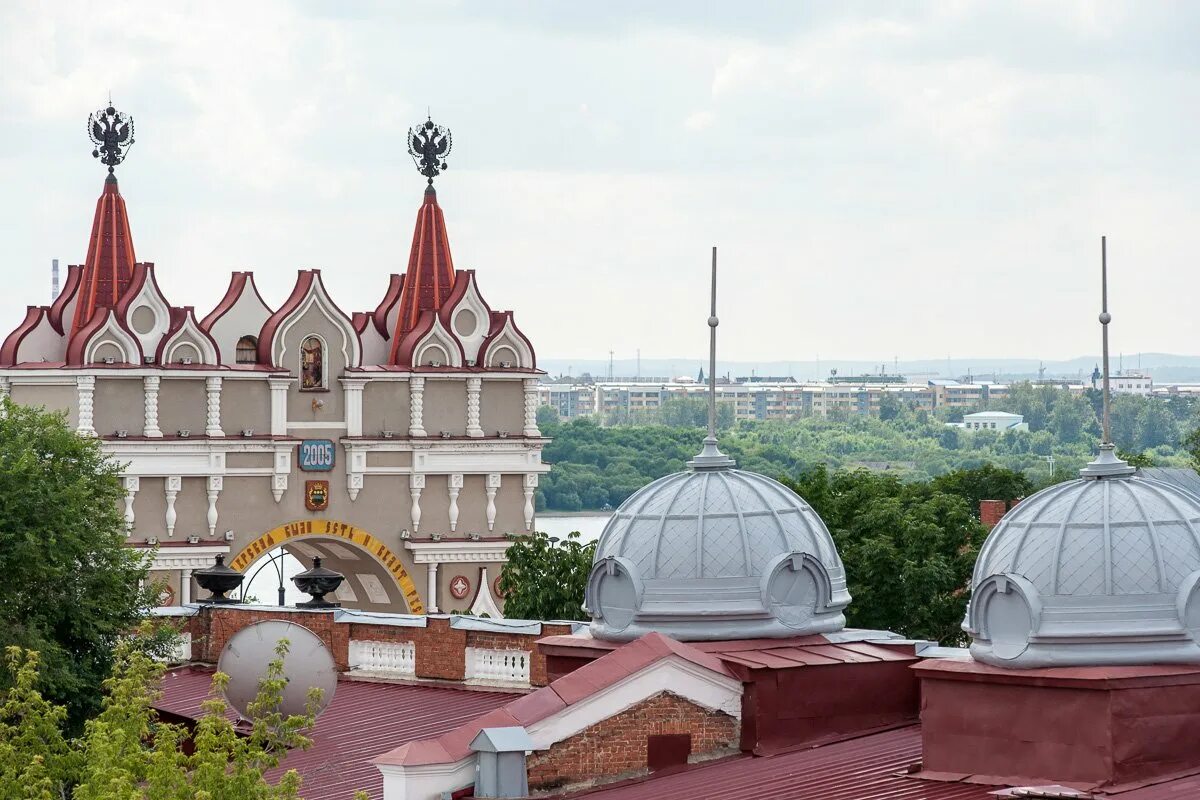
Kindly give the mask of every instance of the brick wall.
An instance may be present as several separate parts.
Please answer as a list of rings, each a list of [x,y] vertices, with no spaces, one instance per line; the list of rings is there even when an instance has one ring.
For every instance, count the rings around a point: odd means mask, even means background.
[[[981,523],[989,530],[996,526],[1007,511],[1006,502],[1002,500],[981,500],[980,505],[979,514]]]
[[[573,736],[529,757],[527,767],[530,788],[546,789],[588,782],[600,783],[644,773],[647,769],[647,738],[656,734],[691,734],[691,761],[736,751],[740,727],[736,719],[726,714],[708,710],[674,694],[664,692],[648,699]]]
[[[537,646],[539,637],[570,634],[570,625],[543,624],[541,635],[452,629],[449,618],[429,617],[426,627],[407,627],[346,622],[336,624],[331,611],[261,610],[251,606],[202,606],[200,613],[187,619],[184,630],[192,634],[194,662],[215,663],[230,637],[243,627],[268,619],[281,619],[294,622],[312,630],[329,647],[340,670],[348,669],[349,641],[360,640],[414,643],[417,678],[463,681],[465,673],[465,647],[470,647],[523,650],[530,653],[531,684],[542,687],[548,682],[545,657]]]

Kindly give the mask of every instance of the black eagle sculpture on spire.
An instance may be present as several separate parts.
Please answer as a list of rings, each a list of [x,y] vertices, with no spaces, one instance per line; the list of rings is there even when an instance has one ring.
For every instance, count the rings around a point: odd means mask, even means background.
[[[433,123],[431,119],[409,130],[409,140],[408,149],[420,173],[427,177],[429,186],[432,186],[434,178],[447,169],[446,158],[451,151],[452,141],[450,132],[447,128]]]
[[[96,147],[91,155],[107,165],[110,176],[114,173],[114,167],[123,162],[128,150],[134,142],[134,127],[132,118],[128,115],[118,111],[111,105],[90,115],[88,121],[88,132],[92,142]]]

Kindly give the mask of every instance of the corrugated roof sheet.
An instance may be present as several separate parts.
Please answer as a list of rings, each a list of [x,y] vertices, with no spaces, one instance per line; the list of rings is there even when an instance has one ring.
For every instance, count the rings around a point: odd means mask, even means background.
[[[413,740],[435,737],[518,697],[514,694],[439,687],[344,680],[339,683],[333,700],[309,734],[314,744],[309,750],[291,752],[280,771],[295,767],[304,778],[300,795],[307,800],[349,800],[356,789],[366,790],[373,799],[382,798],[382,778],[371,758]],[[163,680],[164,697],[157,707],[182,716],[199,716],[201,703],[208,698],[212,672],[186,668],[168,673]]]
[[[773,798],[792,800],[995,800],[991,793],[998,787],[914,779],[901,774],[921,758],[920,730],[917,725],[814,748],[768,757],[740,757],[693,768],[682,772],[586,793],[587,800],[696,800],[700,798],[720,798],[724,800],[766,800]]]

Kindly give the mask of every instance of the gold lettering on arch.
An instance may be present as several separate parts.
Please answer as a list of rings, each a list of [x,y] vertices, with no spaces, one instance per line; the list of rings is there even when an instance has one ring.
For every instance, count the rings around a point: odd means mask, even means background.
[[[331,520],[316,519],[290,522],[269,531],[242,549],[229,565],[233,569],[243,572],[260,556],[290,539],[308,536],[330,536],[351,541],[375,556],[393,577],[406,600],[410,614],[425,614],[423,602],[410,575],[404,567],[400,559],[384,544],[368,533],[343,522]]]

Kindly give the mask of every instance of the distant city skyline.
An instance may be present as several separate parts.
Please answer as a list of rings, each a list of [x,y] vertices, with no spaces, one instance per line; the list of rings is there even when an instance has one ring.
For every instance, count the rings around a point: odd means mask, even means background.
[[[228,271],[253,268],[266,302],[278,308],[300,268],[318,267],[347,312],[370,308],[384,289],[380,273],[402,271],[423,183],[404,150],[404,132],[429,112],[454,132],[455,148],[439,188],[458,268],[477,269],[480,286],[500,307],[515,309],[539,353],[704,353],[708,247],[721,247],[720,357],[782,361],[798,353],[868,361],[907,352],[933,358],[942,350],[999,360],[1015,352],[1062,360],[1097,350],[1099,236],[1109,235],[1114,351],[1188,351],[1198,332],[1193,300],[1200,288],[1191,232],[1199,215],[1200,59],[1194,43],[1200,8],[1189,4],[807,4],[760,2],[738,7],[687,3],[339,5],[277,2],[191,5],[112,2],[101,15],[84,5],[13,2],[0,6],[0,167],[5,177],[5,278],[0,315],[11,326],[49,293],[51,261],[81,263],[104,170],[92,157],[82,122],[109,97],[137,121],[137,143],[117,173],[130,210],[138,259],[154,262],[165,295],[207,312],[224,292]]]

